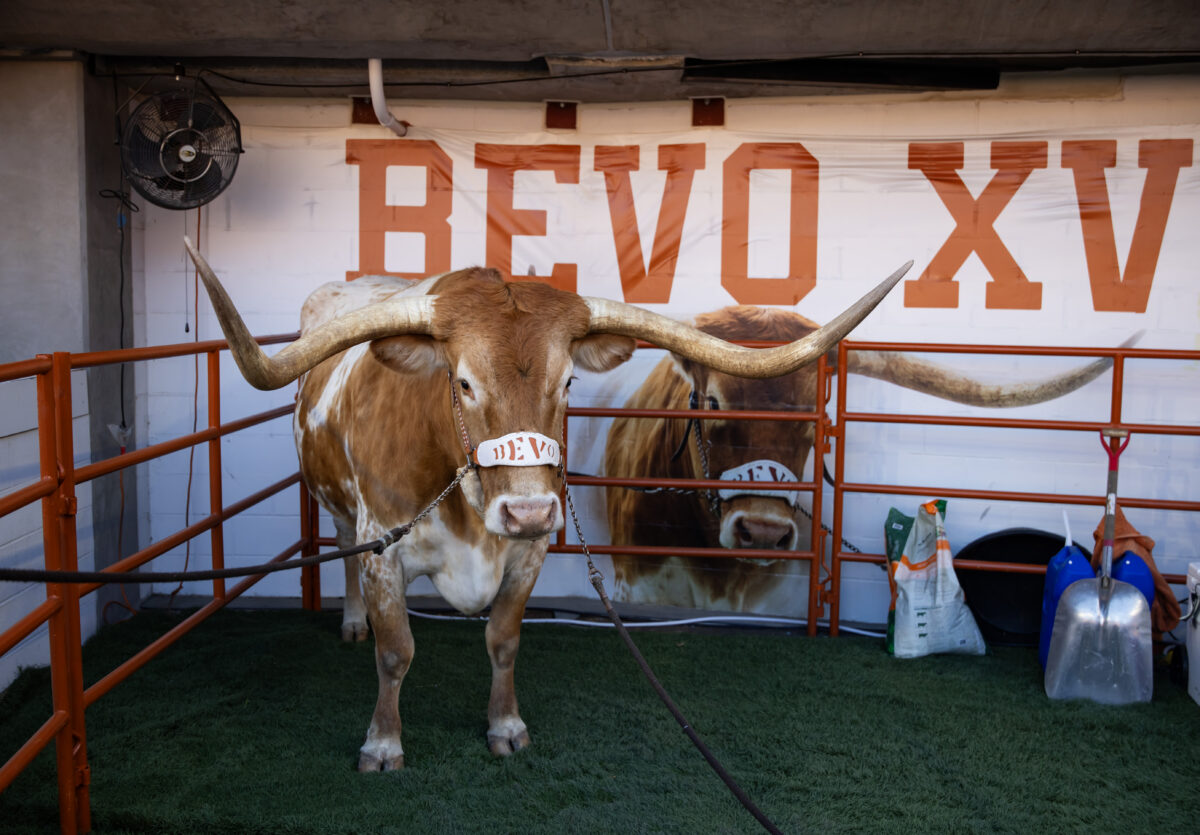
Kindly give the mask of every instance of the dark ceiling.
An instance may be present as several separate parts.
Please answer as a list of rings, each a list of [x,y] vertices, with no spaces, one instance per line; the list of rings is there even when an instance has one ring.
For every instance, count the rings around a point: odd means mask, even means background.
[[[1200,72],[1200,3],[1194,0],[1008,0],[1001,2],[950,0],[759,0],[751,5],[720,0],[513,0],[504,3],[469,0],[439,3],[386,0],[212,0],[192,5],[150,0],[1,0],[0,50],[13,57],[67,49],[88,54],[98,72],[138,73],[169,70],[179,61],[227,95],[364,95],[367,58],[383,58],[389,97],[605,101],[673,99],[701,96],[793,95],[881,90],[992,89],[1002,73],[1122,68],[1138,72]]]

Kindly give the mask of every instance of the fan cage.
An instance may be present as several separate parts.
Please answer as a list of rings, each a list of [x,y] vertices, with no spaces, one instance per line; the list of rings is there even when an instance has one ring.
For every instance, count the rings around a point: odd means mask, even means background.
[[[125,126],[121,147],[122,163],[131,186],[148,201],[163,208],[181,210],[194,208],[208,203],[224,191],[234,176],[242,149],[239,121],[206,84],[203,90],[194,87],[173,89],[154,94],[140,103]]]

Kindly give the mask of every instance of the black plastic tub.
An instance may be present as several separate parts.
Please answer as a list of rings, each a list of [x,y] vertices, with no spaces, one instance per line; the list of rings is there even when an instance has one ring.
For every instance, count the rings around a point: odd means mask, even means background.
[[[968,604],[987,643],[1000,645],[1036,646],[1039,642],[1044,575],[958,569],[957,574]],[[1009,528],[980,537],[962,548],[955,559],[985,562],[1004,562],[1045,566],[1064,545],[1064,535],[1028,528]],[[1085,554],[1091,554],[1091,548],[1083,548]]]

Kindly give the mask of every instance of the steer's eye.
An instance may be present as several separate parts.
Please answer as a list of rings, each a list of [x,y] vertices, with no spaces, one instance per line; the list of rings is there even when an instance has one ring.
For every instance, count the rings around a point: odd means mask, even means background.
[[[461,390],[466,394],[471,394],[472,390],[471,386],[467,380],[460,378],[459,383]]]
[[[571,376],[565,383],[563,391],[563,395],[565,396],[569,393],[571,386],[572,382],[578,378]]]
[[[716,397],[710,396],[707,397],[708,408],[715,410],[720,409],[720,405]]]

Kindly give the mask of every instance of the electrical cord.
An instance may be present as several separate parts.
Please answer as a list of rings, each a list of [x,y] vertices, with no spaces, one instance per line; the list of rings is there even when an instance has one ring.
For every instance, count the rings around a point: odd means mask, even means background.
[[[118,346],[122,351],[125,347],[125,291],[126,277],[125,264],[126,230],[129,220],[129,215],[140,212],[140,207],[133,202],[130,191],[125,190],[124,171],[118,189],[101,189],[98,193],[101,198],[118,200],[119,206],[117,215],[118,249]],[[119,366],[119,395],[120,425],[112,432],[119,444],[121,455],[126,451],[126,439],[129,433],[125,408],[126,386],[126,364],[122,362]],[[118,472],[119,500],[116,552],[118,560],[123,556],[123,534],[126,498],[124,484],[124,468]],[[106,624],[110,622],[108,613],[113,606],[121,607],[133,615],[139,610],[129,599],[124,583],[120,585],[121,600],[110,600],[104,606],[101,615]],[[116,76],[112,78],[114,111],[115,143],[119,145],[121,137],[119,91]]]
[[[190,445],[188,457],[188,471],[185,496],[184,523],[185,529],[190,523],[190,505],[194,474],[195,445]],[[197,432],[198,426],[199,353],[193,354],[194,375],[192,435]],[[194,296],[192,310],[196,320],[196,327],[193,332],[193,342],[199,342],[198,301],[198,288],[199,282],[198,267],[194,267],[193,275],[194,287],[193,285]],[[196,247],[200,247],[202,226],[201,221],[201,207],[196,208]],[[191,538],[185,544],[184,572],[186,572],[190,563]],[[169,605],[183,588],[182,579],[176,588],[169,594]],[[186,270],[185,272],[185,308],[186,306]],[[185,333],[188,329],[185,312]],[[185,231],[187,218],[185,213],[184,219]]]
[[[744,625],[789,628],[807,627],[808,620],[776,616],[720,614],[670,620],[656,620],[624,624],[629,629],[646,629],[711,624]],[[610,622],[563,618],[524,618],[521,624],[574,626],[612,629],[616,627]],[[444,615],[408,608],[408,615],[424,619],[447,621],[483,621],[487,619],[482,616],[477,617],[454,615]],[[839,626],[839,631],[870,637],[884,638],[886,634],[854,627]],[[819,626],[829,628],[829,621],[818,621]]]

